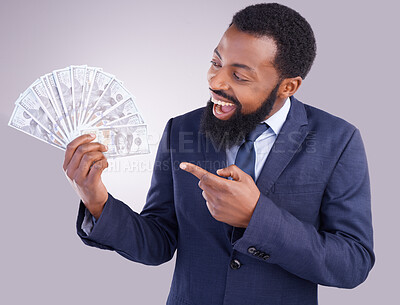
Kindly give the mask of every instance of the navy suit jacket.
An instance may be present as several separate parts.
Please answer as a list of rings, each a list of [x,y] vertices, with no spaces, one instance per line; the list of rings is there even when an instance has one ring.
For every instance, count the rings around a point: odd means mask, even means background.
[[[146,205],[140,214],[133,211],[126,205],[110,195],[100,218],[88,236],[81,229],[85,208],[81,202],[77,224],[78,233],[85,244],[104,249],[114,250],[128,259],[148,265],[158,265],[171,259],[177,249],[176,265],[167,304],[182,305],[274,305],[317,304],[317,284],[348,288],[355,287],[365,280],[374,263],[369,177],[365,152],[359,131],[352,125],[341,119],[298,101],[292,97],[290,111],[256,182],[261,194],[250,222],[245,230],[232,227],[213,218],[209,212],[197,183],[197,178],[179,168],[179,163],[183,161],[193,162],[213,173],[226,165],[226,151],[217,149],[198,129],[203,108],[169,120],[159,146]]]

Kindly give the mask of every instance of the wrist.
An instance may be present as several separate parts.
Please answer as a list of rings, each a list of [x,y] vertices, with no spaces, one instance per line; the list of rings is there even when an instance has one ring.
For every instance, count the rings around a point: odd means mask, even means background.
[[[83,202],[86,207],[89,211],[92,216],[97,220],[99,219],[101,215],[105,205],[108,199],[108,192],[107,195],[106,199],[95,203],[86,203],[84,200]]]

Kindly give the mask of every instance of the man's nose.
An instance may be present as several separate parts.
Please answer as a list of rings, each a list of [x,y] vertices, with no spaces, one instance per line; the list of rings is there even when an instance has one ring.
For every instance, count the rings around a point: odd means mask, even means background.
[[[219,70],[209,74],[209,80],[208,78],[209,83],[209,87],[214,90],[227,90],[230,88],[229,83],[227,78],[228,76],[226,72],[223,68],[219,69]]]

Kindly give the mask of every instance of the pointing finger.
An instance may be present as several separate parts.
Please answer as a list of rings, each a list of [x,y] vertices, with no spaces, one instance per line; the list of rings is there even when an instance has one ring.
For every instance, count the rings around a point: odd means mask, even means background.
[[[199,182],[199,187],[203,190],[210,191],[214,190],[215,191],[219,191],[227,186],[227,184],[231,183],[232,181],[219,177],[218,176],[211,173],[196,165],[187,162],[184,162],[180,163],[180,168],[192,174],[197,177],[200,181]]]
[[[180,168],[192,174],[201,180],[204,175],[208,174],[212,175],[212,174],[200,167],[196,165],[187,162],[184,162],[180,163]]]

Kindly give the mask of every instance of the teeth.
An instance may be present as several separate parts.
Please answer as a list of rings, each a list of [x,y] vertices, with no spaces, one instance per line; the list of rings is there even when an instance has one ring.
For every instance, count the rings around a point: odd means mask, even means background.
[[[218,114],[223,114],[223,112],[222,112],[220,107],[215,107],[215,112]]]
[[[222,101],[217,100],[212,97],[211,96],[211,101],[215,104],[223,106],[234,106],[234,104]]]

